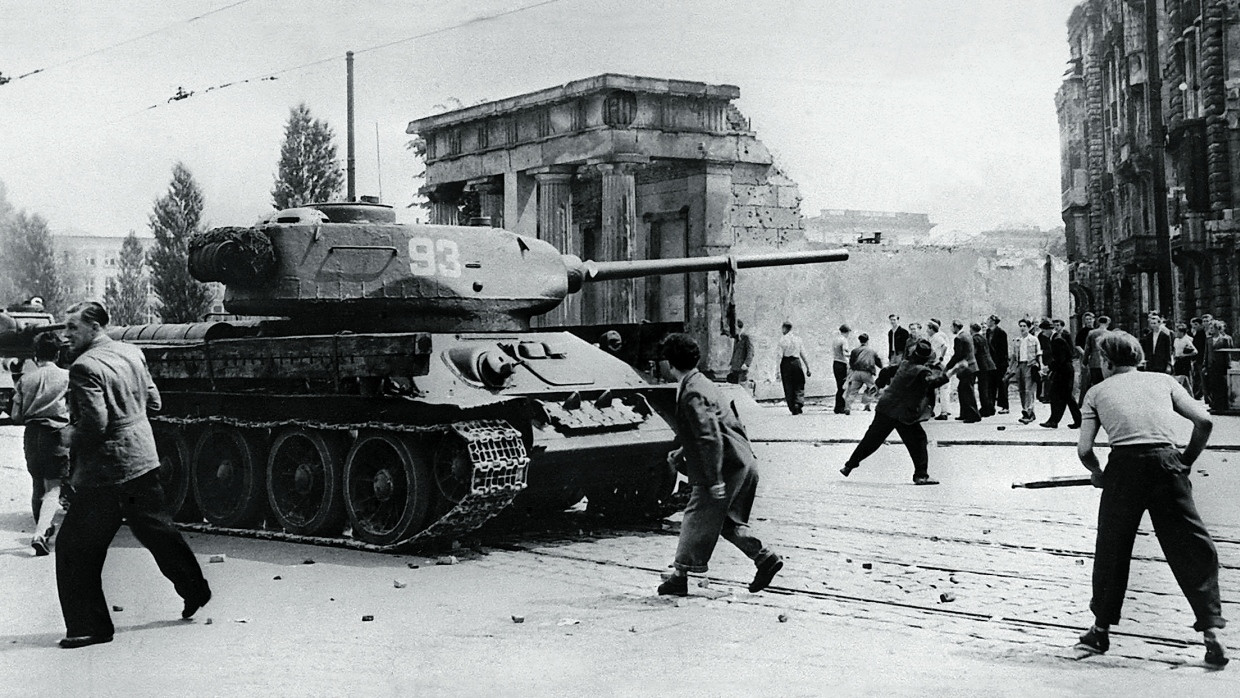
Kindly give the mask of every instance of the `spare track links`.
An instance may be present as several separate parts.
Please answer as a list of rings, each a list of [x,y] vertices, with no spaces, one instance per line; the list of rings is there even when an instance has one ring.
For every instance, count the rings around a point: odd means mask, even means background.
[[[456,434],[464,441],[472,469],[468,490],[446,513],[423,529],[408,537],[387,545],[301,535],[262,529],[228,529],[205,523],[178,524],[182,529],[206,532],[226,533],[246,537],[326,544],[342,544],[347,547],[380,552],[391,552],[406,549],[418,543],[461,535],[479,527],[502,511],[527,485],[529,458],[519,432],[504,420],[472,420],[440,425],[412,425],[382,422],[340,424],[296,419],[261,421],[219,416],[197,417],[152,416],[150,421],[181,426],[208,424],[220,424],[249,429],[274,429],[293,426],[332,431],[373,430],[415,433],[424,436]]]

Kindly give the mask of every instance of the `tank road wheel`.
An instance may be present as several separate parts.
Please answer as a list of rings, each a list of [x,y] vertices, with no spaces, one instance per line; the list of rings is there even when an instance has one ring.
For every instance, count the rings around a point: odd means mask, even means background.
[[[400,435],[382,432],[362,432],[358,437],[346,457],[344,472],[345,503],[354,538],[369,543],[384,545],[395,543],[416,533],[424,526],[430,510],[434,483],[428,464]]]
[[[232,427],[217,425],[205,428],[197,440],[191,467],[193,491],[200,510],[207,521],[218,526],[230,528],[243,528],[259,524],[264,518],[266,502],[264,479],[265,473],[255,439]]]
[[[156,444],[160,463],[159,480],[164,493],[167,509],[176,521],[200,521],[202,517],[191,495],[190,448],[185,432],[181,428],[160,426],[155,429]]]
[[[338,535],[343,531],[346,515],[342,493],[342,472],[344,445],[338,435],[299,428],[294,428],[280,433],[270,447],[266,471],[267,495],[271,512],[286,532],[304,535]]]

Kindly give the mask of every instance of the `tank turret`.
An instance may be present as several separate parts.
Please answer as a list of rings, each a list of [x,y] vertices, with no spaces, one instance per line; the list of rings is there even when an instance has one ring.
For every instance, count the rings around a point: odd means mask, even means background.
[[[319,204],[276,212],[252,228],[216,228],[190,241],[190,271],[199,280],[226,283],[225,309],[237,315],[284,316],[313,326],[362,331],[509,331],[529,329],[530,318],[555,308],[585,283],[657,275],[846,260],[846,251],[833,250],[734,257],[724,256],[639,261],[594,262],[563,254],[546,242],[495,228],[398,224],[390,206],[363,203]]]

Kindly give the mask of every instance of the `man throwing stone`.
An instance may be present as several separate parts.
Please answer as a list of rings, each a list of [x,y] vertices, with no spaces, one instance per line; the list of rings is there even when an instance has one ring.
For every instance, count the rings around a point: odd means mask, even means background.
[[[664,375],[674,376],[679,382],[674,425],[682,447],[668,456],[687,477],[692,491],[684,513],[672,575],[657,588],[660,595],[688,596],[688,573],[705,573],[716,543],[721,535],[756,563],[757,570],[748,590],[755,593],[765,589],[783,565],[781,558],[750,533],[748,522],[759,478],[754,453],[732,403],[724,400],[714,383],[696,368],[701,355],[697,342],[687,335],[677,333],[664,338],[660,350]]]

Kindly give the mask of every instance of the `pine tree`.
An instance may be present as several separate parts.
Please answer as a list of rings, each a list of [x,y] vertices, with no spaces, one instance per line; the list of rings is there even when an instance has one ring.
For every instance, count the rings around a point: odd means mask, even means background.
[[[214,297],[210,287],[193,279],[188,272],[188,241],[191,235],[200,231],[203,197],[189,170],[180,162],[173,167],[173,176],[168,192],[156,201],[150,219],[150,225],[156,241],[146,258],[151,268],[151,286],[160,303],[158,313],[165,323],[199,322],[211,306]]]
[[[21,301],[31,296],[41,296],[49,313],[60,314],[67,294],[55,256],[53,240],[45,219],[38,215],[19,212],[7,215],[5,219],[0,221],[0,278],[6,279],[5,304]]]
[[[129,325],[146,323],[149,319],[148,283],[146,277],[146,265],[145,252],[135,233],[131,231],[122,244],[118,265],[118,275],[108,280],[104,299],[113,323],[120,325]]]
[[[278,171],[272,192],[273,204],[277,210],[304,205],[308,203],[328,201],[338,196],[344,178],[343,172],[338,162],[333,131],[324,120],[312,119],[309,108],[303,103],[291,109],[285,131]]]

